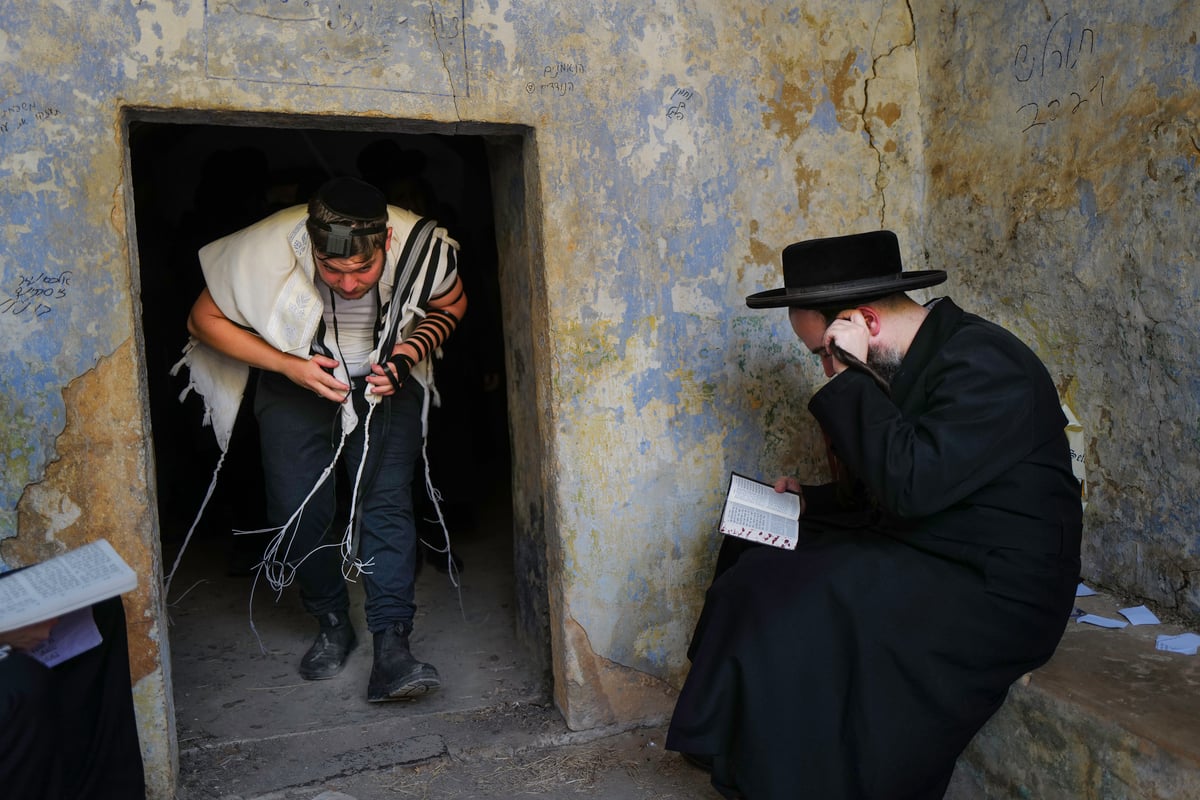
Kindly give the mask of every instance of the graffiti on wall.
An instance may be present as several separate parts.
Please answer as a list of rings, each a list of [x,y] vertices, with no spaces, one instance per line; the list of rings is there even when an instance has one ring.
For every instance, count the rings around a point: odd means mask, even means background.
[[[0,304],[0,314],[22,316],[31,319],[43,317],[52,312],[56,303],[66,298],[71,281],[72,272],[68,270],[55,273],[39,272],[35,274],[18,276],[14,285],[9,288]]]
[[[61,109],[33,101],[14,101],[6,101],[0,108],[0,136],[7,136],[27,127],[48,120],[62,116]]]
[[[667,101],[666,117],[671,120],[685,120],[689,115],[689,105],[693,106],[698,105],[698,97],[692,89],[679,87],[675,89],[669,97]]]
[[[539,81],[526,81],[525,92],[530,95],[537,94],[549,94],[563,96],[574,92],[576,87],[575,79],[583,77],[587,71],[585,64],[577,62],[558,61],[552,64],[543,65],[542,73]]]
[[[1040,127],[1068,121],[1103,108],[1106,102],[1106,77],[1098,68],[1096,30],[1071,20],[1070,14],[1063,14],[1051,23],[1044,33],[1030,42],[1022,42],[1015,48],[1011,68],[1022,102],[1016,111],[1023,133]]]

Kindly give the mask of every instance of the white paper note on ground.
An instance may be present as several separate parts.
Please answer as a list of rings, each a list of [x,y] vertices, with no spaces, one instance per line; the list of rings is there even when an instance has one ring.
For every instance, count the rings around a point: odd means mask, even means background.
[[[1129,623],[1123,620],[1113,619],[1100,616],[1093,614],[1086,614],[1078,618],[1077,622],[1090,624],[1098,627],[1107,628],[1125,628]]]
[[[1189,655],[1196,655],[1200,645],[1200,636],[1191,632],[1177,635],[1161,635],[1157,637],[1155,649]]]
[[[1160,624],[1160,621],[1145,605],[1135,607],[1120,609],[1119,613],[1127,619],[1134,626]]]

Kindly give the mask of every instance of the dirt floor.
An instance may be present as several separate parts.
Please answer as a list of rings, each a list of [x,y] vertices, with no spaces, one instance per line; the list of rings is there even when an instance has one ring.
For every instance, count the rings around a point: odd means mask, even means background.
[[[300,609],[294,586],[277,600],[267,587],[247,576],[230,575],[229,540],[209,535],[190,544],[171,586],[169,644],[180,759],[178,800],[224,799],[320,800],[558,797],[635,798],[718,798],[706,775],[663,748],[663,729],[569,731],[551,701],[549,677],[532,666],[537,660],[518,643],[515,633],[510,523],[500,496],[471,530],[456,532],[453,542],[465,565],[455,587],[447,574],[425,565],[417,582],[418,614],[412,639],[414,654],[439,668],[442,690],[415,701],[371,705],[364,700],[372,650],[361,612],[361,593],[352,586],[353,617],[360,639],[343,672],[332,680],[311,682],[300,679],[295,668],[315,633],[315,623]]]
[[[212,797],[228,800],[372,800],[388,798],[422,800],[496,800],[525,797],[689,800],[720,797],[709,785],[707,775],[662,748],[663,729],[642,729],[620,733],[593,732],[583,736],[563,730],[558,713],[546,705],[485,709],[468,715],[447,715],[428,721],[427,732],[404,740],[361,746],[353,750],[328,755],[318,777],[310,770],[304,779],[269,762],[275,757],[254,746],[223,746],[189,756],[181,800]]]

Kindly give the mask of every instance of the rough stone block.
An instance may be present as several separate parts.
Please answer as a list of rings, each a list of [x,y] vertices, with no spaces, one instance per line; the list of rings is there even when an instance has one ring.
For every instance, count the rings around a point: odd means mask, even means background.
[[[1155,650],[1156,636],[1181,632],[1180,625],[1131,626],[1112,631],[1072,622],[1056,654],[1047,665],[1013,687],[1004,706],[980,732],[960,760],[946,800],[987,800],[991,798],[1028,798],[1032,800],[1185,800],[1200,797],[1200,658]],[[1079,602],[1089,612],[1119,619],[1118,604],[1102,597]]]

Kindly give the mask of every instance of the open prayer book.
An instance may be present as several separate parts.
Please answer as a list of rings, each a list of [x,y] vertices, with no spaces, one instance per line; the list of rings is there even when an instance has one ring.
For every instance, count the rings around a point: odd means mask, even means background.
[[[137,584],[136,574],[105,539],[101,539],[22,570],[0,575],[0,633],[65,615],[135,588]]]
[[[791,492],[777,493],[773,486],[733,472],[730,476],[730,481],[719,529],[721,533],[789,550],[795,549],[798,540],[800,508],[800,496]]]

